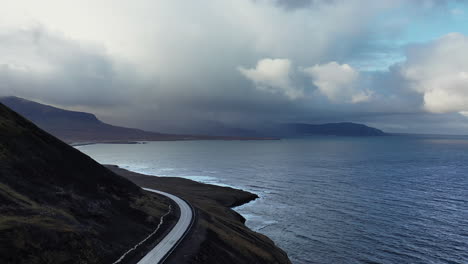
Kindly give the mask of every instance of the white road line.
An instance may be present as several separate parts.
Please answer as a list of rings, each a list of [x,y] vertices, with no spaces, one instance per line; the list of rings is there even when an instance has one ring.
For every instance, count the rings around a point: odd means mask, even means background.
[[[153,235],[157,233],[164,222],[164,218],[172,212],[172,207],[173,206],[169,205],[169,209],[160,219],[160,221],[156,229],[143,240],[141,241],[133,247],[126,252],[116,261],[112,264],[116,264],[122,262],[123,259],[129,254],[134,251],[140,246],[153,236]]]
[[[143,258],[137,264],[155,264],[162,263],[167,256],[176,248],[178,244],[185,235],[188,230],[191,226],[192,221],[193,217],[193,212],[189,204],[180,198],[174,195],[164,192],[152,189],[147,188],[143,188],[144,190],[160,194],[165,196],[171,199],[179,206],[180,210],[180,216],[178,221],[171,231]]]

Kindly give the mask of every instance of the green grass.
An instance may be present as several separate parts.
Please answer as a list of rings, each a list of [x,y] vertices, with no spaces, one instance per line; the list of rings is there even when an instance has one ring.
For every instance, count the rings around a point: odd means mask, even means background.
[[[62,209],[52,207],[44,205],[40,205],[29,198],[15,191],[6,184],[0,183],[0,195],[5,199],[9,200],[15,204],[14,209],[3,207],[0,206],[0,230],[10,228],[17,225],[28,224],[40,226],[46,228],[63,230],[67,230],[69,231],[73,229],[71,224],[77,223],[77,220],[68,212]],[[2,211],[9,211],[7,210],[14,211],[15,210],[20,211],[28,216],[14,215],[10,215],[7,213],[2,213]]]
[[[37,207],[37,204],[33,201],[31,200],[27,197],[15,191],[10,187],[6,184],[0,183],[0,195],[13,202],[17,204],[22,206],[26,206]]]
[[[152,195],[150,194],[146,194],[135,199],[131,202],[130,206],[134,208],[142,211],[151,216],[159,218],[162,215],[167,212],[169,204],[167,202],[163,202]]]

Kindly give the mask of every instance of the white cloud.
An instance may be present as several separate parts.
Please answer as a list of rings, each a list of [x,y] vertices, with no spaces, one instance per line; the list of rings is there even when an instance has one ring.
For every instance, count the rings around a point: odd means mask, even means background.
[[[325,95],[330,101],[337,103],[351,103],[355,104],[372,100],[373,92],[372,90],[360,88],[361,82],[360,73],[349,65],[345,63],[341,65],[335,62],[304,68],[300,67],[297,69],[292,67],[292,62],[288,59],[271,59],[267,58],[259,60],[255,68],[248,69],[241,67],[237,68],[245,77],[253,82],[257,89],[274,93],[280,93],[292,100],[305,97],[305,91],[303,85],[298,85],[299,82],[295,82],[292,76],[300,77],[300,75],[311,78],[313,83],[321,94]]]
[[[352,95],[351,100],[352,103],[357,103],[366,102],[371,100],[374,93],[372,90],[365,90],[363,91],[358,91],[356,94]]]
[[[410,83],[410,87],[424,96],[424,108],[430,112],[439,113],[462,112],[468,111],[468,37],[458,33],[450,33],[430,43],[412,46],[407,50],[407,60],[401,67],[401,72],[404,78]]]
[[[347,64],[343,64],[341,65],[336,62],[330,62],[326,64],[316,65],[302,70],[311,77],[313,84],[317,86],[319,91],[329,99],[335,102],[342,102],[359,103],[371,100],[372,92],[358,88],[358,84],[360,75],[358,71]]]
[[[281,93],[293,100],[304,96],[302,89],[294,86],[291,77],[292,72],[291,65],[291,61],[287,59],[271,59],[267,58],[258,61],[255,68],[248,69],[241,67],[237,68],[243,75],[254,83],[257,89],[274,93]]]

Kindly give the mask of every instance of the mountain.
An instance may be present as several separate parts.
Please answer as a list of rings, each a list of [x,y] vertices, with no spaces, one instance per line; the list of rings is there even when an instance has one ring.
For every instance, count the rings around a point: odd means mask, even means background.
[[[25,117],[46,131],[68,143],[92,142],[107,141],[135,141],[158,140],[177,140],[191,138],[190,136],[175,135],[144,131],[142,130],[115,126],[107,124],[97,119],[95,115],[89,113],[72,111],[62,109],[16,97],[1,97],[0,102],[4,104]]]
[[[239,136],[222,136],[181,135],[150,132],[138,129],[115,126],[107,124],[97,119],[95,115],[89,113],[72,111],[62,109],[16,97],[11,96],[0,98],[0,102],[27,118],[38,126],[51,134],[68,143],[118,142],[141,141],[176,140],[205,139],[256,139],[254,138],[246,138]]]
[[[246,140],[251,139],[276,139],[274,137],[283,137],[313,135],[356,136],[380,136],[385,135],[384,131],[361,124],[347,122],[322,124],[289,123],[285,124],[261,126],[256,129],[249,129],[227,126],[219,122],[185,122],[179,125],[175,131],[190,131],[190,135],[186,135],[150,132],[138,129],[115,126],[107,124],[101,121],[93,114],[62,109],[16,97],[0,97],[0,102],[27,118],[46,131],[68,143],[120,142],[172,140],[215,139],[231,140],[236,139]]]
[[[238,127],[234,125],[229,125],[219,121],[195,120],[185,120],[183,121],[175,120],[171,122],[166,121],[160,124],[157,124],[158,126],[157,130],[161,131],[165,131],[172,134],[189,133],[187,134],[198,135],[220,136],[229,137],[255,137],[260,138],[265,136],[252,129]]]
[[[313,124],[295,123],[280,125],[277,129],[275,133],[285,136],[293,136],[316,135],[346,136],[382,136],[386,135],[384,132],[378,129],[361,124],[354,123],[348,122],[343,122],[341,123]]]
[[[105,168],[77,150],[40,129],[32,123],[0,103],[0,263],[111,263],[116,260],[127,250],[152,232],[158,224],[161,216],[168,211],[169,205],[165,198],[144,193],[137,185]],[[100,124],[91,115],[76,113],[76,118],[91,123]],[[65,113],[52,108],[43,108],[43,111],[50,111],[50,115],[59,118]]]

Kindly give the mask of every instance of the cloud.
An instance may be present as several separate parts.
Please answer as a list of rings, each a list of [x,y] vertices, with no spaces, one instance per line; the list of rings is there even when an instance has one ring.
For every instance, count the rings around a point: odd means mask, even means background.
[[[306,98],[306,89],[303,88],[311,85],[306,83],[308,77],[312,82],[312,84],[316,87],[318,92],[334,103],[352,103],[354,104],[371,101],[374,92],[368,88],[363,88],[364,84],[359,72],[346,63],[341,65],[335,62],[331,62],[306,68],[300,67],[296,68],[292,67],[292,62],[288,59],[271,59],[267,58],[258,61],[256,67],[248,69],[241,67],[237,68],[246,78],[253,82],[255,86],[258,90],[265,91],[275,94],[281,94],[292,100]],[[309,91],[313,91],[315,87],[310,87]],[[311,96],[307,96],[307,99],[312,100]]]
[[[133,75],[131,67],[117,62],[107,54],[104,48],[87,44],[68,38],[61,34],[51,32],[41,26],[35,26],[30,28],[4,31],[0,32],[0,94],[22,96],[62,105],[68,105],[99,106],[120,104],[126,101],[132,93],[137,94],[141,91],[135,90],[131,92],[127,89],[131,85],[138,89],[139,78]]]
[[[406,52],[407,59],[401,67],[401,74],[409,83],[410,87],[419,93],[423,94],[424,100],[424,108],[428,111],[436,113],[464,112],[468,111],[468,37],[459,33],[450,33],[434,41],[424,44],[413,45],[409,47]]]
[[[368,101],[371,99],[372,91],[359,89],[359,72],[346,63],[341,65],[336,62],[328,62],[330,63],[319,65],[319,64],[302,70],[311,77],[313,84],[317,86],[319,91],[329,99],[335,102],[343,102],[358,103]]]
[[[163,1],[145,0],[133,1],[117,0],[47,1],[18,0],[3,2],[0,12],[0,94],[11,94],[58,105],[97,113],[100,118],[116,124],[157,130],[167,123],[195,123],[201,120],[238,124],[245,122],[256,123],[274,120],[281,121],[317,122],[357,120],[364,122],[372,117],[404,112],[420,114],[421,92],[405,88],[409,80],[394,72],[364,72],[363,68],[368,70],[383,69],[394,61],[393,57],[401,58],[398,39],[413,20],[430,18],[430,12],[439,14],[441,7],[434,4],[447,1],[361,0],[299,0],[295,1],[273,0],[209,0],[189,1],[179,0]],[[318,74],[314,80],[297,66],[311,66],[324,67],[334,61],[339,62],[329,76]],[[358,73],[356,81],[342,76],[348,73],[342,69],[347,64]],[[398,20],[405,16],[404,23],[392,23],[386,26],[387,21]],[[334,83],[327,87],[319,85],[325,81]],[[428,7],[418,12],[420,6]],[[345,85],[347,79],[352,85]]]
[[[304,96],[302,89],[299,88],[293,85],[293,81],[291,78],[291,61],[287,59],[266,59],[259,60],[255,68],[248,69],[241,67],[237,68],[245,77],[254,82],[257,89],[274,93],[282,93],[292,100],[300,98]]]
[[[314,4],[321,4],[325,2],[330,2],[335,0],[274,0],[274,2],[278,5],[287,9],[294,9],[308,7],[312,6]]]

